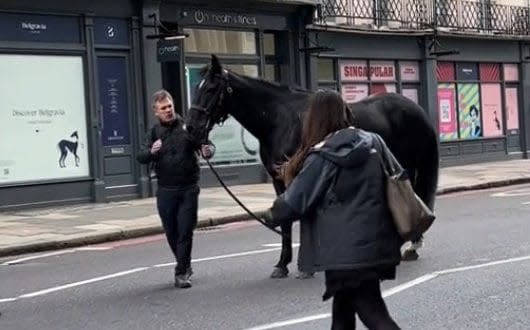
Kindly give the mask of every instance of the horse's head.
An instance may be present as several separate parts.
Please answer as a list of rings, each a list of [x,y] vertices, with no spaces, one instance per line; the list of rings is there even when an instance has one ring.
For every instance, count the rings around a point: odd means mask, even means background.
[[[203,72],[201,82],[197,85],[193,101],[188,113],[188,118],[186,124],[188,131],[196,141],[203,142],[207,140],[208,136],[214,125],[224,122],[228,116],[228,113],[226,105],[232,93],[232,89],[229,82],[228,72],[222,68],[218,58],[212,54],[211,63]]]

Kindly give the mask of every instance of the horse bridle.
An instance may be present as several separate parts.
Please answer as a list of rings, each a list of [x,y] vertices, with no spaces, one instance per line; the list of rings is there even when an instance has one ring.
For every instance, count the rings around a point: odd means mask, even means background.
[[[233,92],[233,90],[229,82],[228,73],[225,69],[221,74],[221,78],[225,85],[217,91],[211,102],[207,107],[203,107],[193,104],[189,110],[198,111],[205,114],[207,119],[205,125],[201,129],[201,136],[206,136],[207,138],[208,133],[212,130],[215,124],[221,125],[228,117],[228,113],[223,114],[219,116],[216,120],[212,120],[217,116],[217,113],[221,111],[226,95],[231,96]]]
[[[196,105],[192,105],[189,109],[205,113],[207,118],[206,123],[202,129],[201,127],[201,135],[206,129],[205,136],[207,139],[207,136],[215,124],[221,124],[227,119],[228,113],[223,114],[216,120],[211,120],[214,116],[214,110],[219,112],[223,105],[226,95],[231,96],[233,92],[233,90],[229,82],[227,70],[223,70],[221,77],[224,82],[224,86],[218,90],[210,105],[203,107]],[[253,218],[272,231],[280,235],[282,235],[281,231],[270,227],[260,218],[243,204],[233,193],[224,182],[207,157],[202,156],[214,175],[228,194],[233,198],[235,202],[239,205]]]

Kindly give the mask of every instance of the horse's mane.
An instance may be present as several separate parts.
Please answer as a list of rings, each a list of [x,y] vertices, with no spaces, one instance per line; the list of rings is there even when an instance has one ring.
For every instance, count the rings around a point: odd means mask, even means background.
[[[312,92],[299,86],[295,85],[280,84],[280,83],[268,81],[261,78],[256,78],[239,74],[231,70],[225,69],[229,74],[242,81],[244,81],[250,84],[261,86],[265,85],[269,89],[271,89],[279,93],[294,93],[311,94]],[[211,67],[210,65],[205,65],[200,72],[200,76],[205,77],[208,73]]]
[[[280,93],[284,93],[288,92],[293,93],[298,93],[309,94],[312,92],[308,90],[296,85],[292,85],[282,84],[275,82],[268,81],[261,78],[256,78],[248,76],[241,75],[232,71],[227,70],[230,74],[253,85],[264,86]]]

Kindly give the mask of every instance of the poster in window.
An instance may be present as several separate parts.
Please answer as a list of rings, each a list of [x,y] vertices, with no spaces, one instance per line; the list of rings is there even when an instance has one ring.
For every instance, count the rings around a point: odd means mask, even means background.
[[[98,57],[97,61],[99,93],[100,108],[103,116],[103,126],[101,134],[102,142],[103,146],[126,145],[130,144],[129,131],[129,112],[126,75],[126,63],[125,58],[115,57]]]
[[[396,80],[395,66],[393,61],[370,61],[369,67],[370,77],[370,81],[392,81]]]
[[[418,103],[418,89],[416,88],[403,88],[402,91],[402,95],[406,97],[416,103]]]
[[[367,65],[367,61],[363,60],[349,60],[347,61],[343,61],[339,62],[340,70],[340,75],[341,81],[346,82],[367,81],[369,76],[369,69]]]
[[[463,62],[465,63],[458,63],[456,64],[457,70],[457,80],[463,80],[467,81],[472,80],[478,80],[478,68],[476,63],[467,63]]]
[[[440,141],[450,141],[458,139],[457,127],[456,110],[456,93],[454,84],[439,84],[437,93],[438,103],[439,127]]]
[[[395,93],[396,91],[396,85],[394,84],[386,84],[379,83],[375,84],[371,84],[373,85],[370,87],[370,95],[382,94],[387,93]]]
[[[502,100],[501,95],[501,85],[492,83],[490,84],[481,84],[481,103],[483,119],[483,128],[484,126],[483,135],[485,137],[503,136]]]
[[[474,83],[467,84],[458,84],[458,99],[460,134],[460,139],[474,139],[482,136],[481,109],[479,95],[479,85]]]
[[[89,163],[88,150],[83,61],[81,56],[21,55],[6,55],[0,55],[0,110],[0,184],[32,182],[46,180],[86,177],[89,175]]]
[[[505,64],[503,65],[504,69],[504,80],[507,81],[511,82],[515,82],[519,81],[519,73],[517,64]]]
[[[357,102],[361,100],[369,95],[369,88],[368,84],[342,84],[341,89],[342,96],[346,103],[350,104]]]
[[[403,61],[401,62],[400,63],[400,76],[402,81],[411,82],[415,82],[419,81],[419,67],[418,62],[412,61],[413,62]]]
[[[505,90],[506,112],[507,129],[510,131],[510,134],[517,134],[519,129],[518,110],[518,89],[515,87],[507,87]]]

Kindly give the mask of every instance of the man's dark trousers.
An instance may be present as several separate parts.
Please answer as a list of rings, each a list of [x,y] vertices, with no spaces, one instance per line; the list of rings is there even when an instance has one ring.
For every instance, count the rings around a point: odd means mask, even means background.
[[[178,275],[184,274],[191,265],[191,256],[193,235],[193,231],[197,225],[198,197],[200,189],[197,185],[183,187],[169,187],[159,186],[157,193],[157,207],[166,235],[170,247],[177,261],[177,265],[175,269],[175,274]]]

